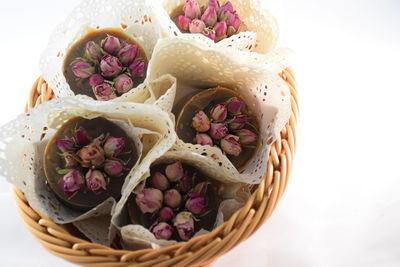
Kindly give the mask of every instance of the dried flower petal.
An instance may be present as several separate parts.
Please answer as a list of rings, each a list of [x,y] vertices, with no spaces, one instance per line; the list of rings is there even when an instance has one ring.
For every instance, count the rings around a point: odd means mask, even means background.
[[[185,207],[192,213],[197,215],[203,213],[207,209],[208,205],[208,199],[206,196],[194,193],[189,193],[188,195],[188,199],[186,202]]]
[[[86,185],[89,191],[91,191],[96,194],[100,194],[102,190],[106,190],[106,182],[104,176],[102,172],[98,170],[92,170],[90,169],[87,173],[85,177],[86,181]]]
[[[165,173],[169,181],[173,182],[177,182],[178,181],[184,176],[184,172],[182,164],[180,162],[176,162],[167,166],[165,170]]]
[[[182,16],[182,15],[178,17],[178,26],[181,30],[186,31],[190,30],[189,29],[189,26],[191,22],[191,19],[185,16]]]
[[[239,137],[234,135],[229,134],[221,140],[221,148],[226,154],[235,156],[239,156],[242,151],[241,145],[239,141]]]
[[[115,36],[108,35],[102,42],[102,46],[104,50],[108,53],[112,55],[116,55],[120,49],[121,45],[121,44],[118,38],[114,37]]]
[[[210,121],[206,114],[202,111],[199,111],[192,120],[192,126],[196,131],[201,132],[205,132],[209,130],[210,128]]]
[[[190,23],[189,28],[190,33],[202,33],[203,31],[206,27],[205,23],[201,20],[197,19],[195,19]]]
[[[110,159],[106,160],[104,166],[104,170],[108,175],[113,176],[118,176],[122,173],[123,169],[123,166],[119,161],[115,160],[108,160]]]
[[[116,90],[119,94],[123,94],[131,90],[134,86],[134,84],[132,80],[129,76],[125,74],[121,74],[114,79],[114,86]]]
[[[106,155],[108,157],[117,157],[122,151],[125,147],[125,138],[118,138],[111,136],[109,137],[108,137],[104,145],[105,156]]]
[[[116,98],[117,96],[115,92],[115,90],[110,84],[106,83],[102,83],[102,84],[96,86],[92,88],[95,95],[96,99],[102,101],[107,101]]]
[[[104,152],[103,148],[96,144],[92,144],[87,146],[86,146],[81,149],[77,152],[77,156],[78,156],[80,160],[80,164],[84,167],[88,168],[89,167],[100,167],[104,162],[105,161]]]
[[[100,66],[101,71],[103,76],[108,77],[114,77],[121,73],[121,72],[123,68],[121,63],[118,58],[110,55],[106,55],[101,59]]]
[[[228,133],[228,128],[226,124],[220,123],[211,123],[210,132],[211,138],[219,140],[225,137]]]
[[[194,222],[192,214],[189,212],[181,212],[175,217],[174,221],[174,225],[176,228],[181,239],[185,241],[189,240],[192,236],[194,232]]]
[[[141,192],[136,195],[135,200],[137,205],[143,214],[144,213],[152,213],[160,209],[162,205],[163,199],[163,195],[161,191],[157,189],[151,188],[144,188]]]
[[[75,59],[71,64],[71,69],[75,76],[79,78],[84,78],[82,79],[89,78],[95,72],[95,68],[90,63],[83,59]]]
[[[84,180],[82,174],[77,170],[72,170],[63,176],[61,183],[64,192],[68,199],[71,199],[77,192],[79,190],[83,187],[84,183]]]
[[[180,206],[182,199],[182,197],[180,193],[175,189],[171,189],[167,191],[166,191],[164,195],[164,204],[172,208],[176,208]]]
[[[256,141],[257,143],[257,138],[258,138],[257,134],[247,129],[243,129],[236,131],[236,133],[240,139],[240,143],[243,145],[247,145],[254,144]]]
[[[161,173],[159,172],[155,172],[151,177],[151,183],[153,187],[162,191],[163,191],[169,188],[169,182],[167,178]]]
[[[90,76],[89,82],[90,86],[94,87],[99,85],[103,83],[104,81],[104,79],[102,75],[98,74],[94,74]]]
[[[186,0],[186,2],[183,7],[183,11],[186,17],[187,17],[190,19],[200,18],[201,12],[199,5],[196,1],[188,0]]]
[[[150,228],[149,230],[152,232],[157,239],[169,240],[171,237],[173,233],[173,227],[168,224],[169,223],[161,222],[155,222]]]
[[[172,220],[172,219],[174,215],[174,214],[173,210],[169,207],[164,207],[160,210],[159,215],[160,220],[164,221],[168,221]]]
[[[211,137],[209,135],[205,134],[196,134],[196,142],[197,144],[205,146],[205,145],[212,146],[213,146],[213,141]]]

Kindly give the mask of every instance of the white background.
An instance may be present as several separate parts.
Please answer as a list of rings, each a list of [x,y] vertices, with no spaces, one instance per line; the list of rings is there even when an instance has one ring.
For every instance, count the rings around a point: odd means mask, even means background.
[[[301,266],[400,266],[400,158],[398,153],[400,146],[400,65],[400,4],[399,0],[363,1],[333,0],[329,1],[307,0],[282,0],[265,3],[280,18],[282,31],[281,45],[292,47],[298,55],[294,70],[298,79],[301,109],[301,116],[298,140],[298,152],[288,189],[272,216],[257,233],[220,259],[214,266],[218,267],[231,266],[276,267]],[[32,83],[39,74],[38,60],[56,23],[61,22],[79,1],[24,0],[10,1],[0,0],[0,124],[4,124],[22,111]],[[47,253],[33,238],[23,224],[16,210],[10,187],[0,176],[0,244],[1,266],[73,266],[68,263]]]

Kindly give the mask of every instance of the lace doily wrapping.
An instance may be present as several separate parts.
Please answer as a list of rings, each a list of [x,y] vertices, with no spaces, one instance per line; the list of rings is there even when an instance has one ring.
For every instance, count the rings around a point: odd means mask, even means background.
[[[163,36],[168,37],[181,36],[186,39],[196,40],[200,40],[206,43],[210,47],[233,47],[240,50],[254,51],[260,53],[267,53],[273,50],[278,40],[278,25],[275,19],[271,14],[261,7],[260,0],[230,0],[244,24],[248,27],[249,31],[239,33],[216,43],[201,34],[192,34],[182,33],[169,16],[173,10],[185,3],[185,0],[149,0],[154,10],[156,19],[160,21],[159,24],[162,28]],[[209,0],[196,0],[201,6],[207,4]],[[227,1],[219,1],[222,4]]]
[[[210,48],[195,40],[186,40],[182,37],[164,39],[159,41],[154,51],[148,74],[150,78],[157,77],[166,73],[173,75],[178,80],[175,104],[186,100],[204,88],[209,88],[219,86],[226,87],[237,91],[243,98],[249,107],[257,116],[260,126],[259,136],[261,144],[257,152],[240,174],[219,148],[214,147],[186,144],[179,140],[174,147],[175,150],[184,150],[206,155],[214,159],[213,164],[220,165],[229,181],[256,184],[260,182],[266,171],[267,161],[271,145],[287,122],[291,113],[290,96],[290,90],[287,84],[279,77],[278,73],[288,66],[291,54],[289,49],[283,49],[264,55],[251,52],[245,52],[230,48]]]
[[[160,26],[154,18],[153,12],[146,1],[118,0],[83,0],[72,12],[63,23],[58,26],[51,35],[48,45],[41,57],[40,62],[40,67],[42,75],[54,92],[57,97],[73,96],[74,94],[67,83],[63,73],[63,68],[64,60],[70,47],[77,41],[84,37],[90,28],[95,29],[116,28],[120,29],[126,34],[139,43],[145,51],[148,60],[151,59],[152,53],[157,40],[161,37]],[[140,85],[124,95],[132,94],[131,99],[138,95],[143,94],[144,86]]]
[[[133,180],[149,169],[145,162],[150,162],[157,158],[170,149],[176,139],[173,129],[173,123],[165,112],[153,105],[126,103],[101,102],[79,97],[69,97],[61,99],[55,99],[40,105],[0,128],[0,175],[6,177],[8,181],[12,183],[23,191],[30,205],[37,211],[50,217],[54,222],[62,224],[77,221],[87,220],[93,217],[102,216],[110,216],[115,200],[110,198],[88,212],[80,212],[67,207],[59,202],[55,195],[47,186],[42,164],[45,146],[57,129],[71,117],[80,116],[86,118],[104,117],[117,123],[132,137],[134,142],[141,153],[138,165],[131,170],[127,176],[123,188],[127,188],[131,183],[136,184]],[[86,235],[96,241],[101,240],[108,240],[100,224],[96,227],[80,227]],[[145,163],[144,167],[140,163]],[[99,232],[103,236],[98,236]]]

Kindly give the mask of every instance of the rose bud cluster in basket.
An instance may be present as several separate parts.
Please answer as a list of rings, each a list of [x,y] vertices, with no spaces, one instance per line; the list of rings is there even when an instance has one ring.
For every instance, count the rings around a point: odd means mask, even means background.
[[[183,12],[183,14],[179,15],[175,18],[177,25],[182,32],[196,33],[200,33],[217,42],[238,33],[241,29],[242,23],[239,16],[233,6],[231,2],[227,2],[223,5],[221,7],[219,1],[215,0],[210,0],[207,6],[201,7],[198,2],[191,0],[187,0],[178,14]]]

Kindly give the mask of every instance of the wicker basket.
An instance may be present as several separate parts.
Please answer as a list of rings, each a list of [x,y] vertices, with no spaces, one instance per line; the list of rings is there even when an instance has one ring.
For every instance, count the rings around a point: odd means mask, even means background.
[[[219,257],[253,234],[272,213],[283,193],[287,184],[296,148],[296,130],[298,115],[298,102],[296,92],[296,86],[292,71],[288,69],[281,73],[281,77],[290,85],[292,114],[289,121],[272,147],[265,177],[252,195],[245,206],[235,213],[227,222],[215,229],[210,233],[194,238],[187,242],[182,242],[172,246],[160,249],[149,249],[134,251],[118,250],[90,242],[68,225],[59,225],[31,208],[20,190],[14,189],[17,206],[26,226],[44,247],[53,254],[71,262],[87,266],[151,266],[155,267],[168,266],[208,266]],[[27,105],[26,110],[36,106],[54,97],[53,93],[42,78],[39,78],[32,87]]]

